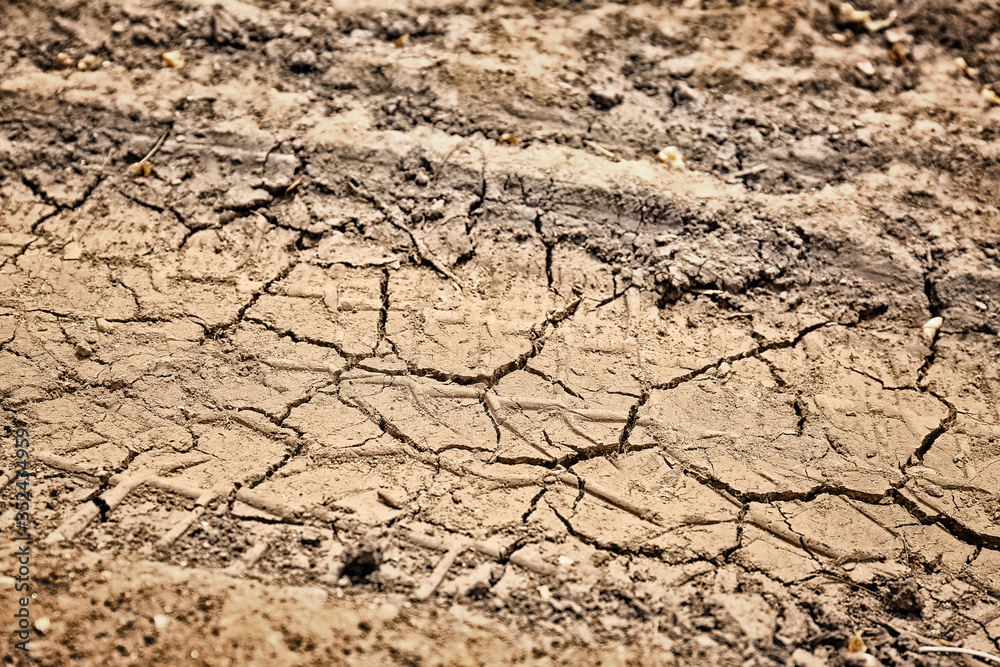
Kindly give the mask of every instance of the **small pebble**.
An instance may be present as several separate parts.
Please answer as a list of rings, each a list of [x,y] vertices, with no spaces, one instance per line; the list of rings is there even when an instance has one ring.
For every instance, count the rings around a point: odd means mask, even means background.
[[[314,69],[318,63],[318,55],[311,49],[304,49],[293,54],[289,60],[289,65],[293,70],[302,72]]]

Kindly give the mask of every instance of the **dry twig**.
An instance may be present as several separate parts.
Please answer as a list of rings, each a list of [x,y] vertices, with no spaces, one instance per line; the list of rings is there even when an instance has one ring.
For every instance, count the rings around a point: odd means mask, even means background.
[[[616,159],[615,154],[599,145],[594,142],[587,140],[583,140],[584,144],[593,149],[605,157],[612,159]]]
[[[918,649],[920,653],[929,653],[933,652],[948,653],[953,653],[967,655],[996,664],[1000,664],[1000,657],[992,654],[977,650],[960,647],[938,646],[925,646]]]

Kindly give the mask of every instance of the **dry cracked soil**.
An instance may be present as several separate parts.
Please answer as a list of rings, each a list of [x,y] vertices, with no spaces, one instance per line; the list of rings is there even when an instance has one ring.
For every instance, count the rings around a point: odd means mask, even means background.
[[[78,665],[548,665],[931,666],[988,664],[956,654],[920,654],[923,645],[1000,650],[1000,107],[980,91],[1000,90],[1000,8],[994,0],[860,0],[857,7],[807,0],[520,1],[452,0],[7,0],[0,9],[0,520],[2,648],[5,664]],[[25,527],[31,542],[30,654],[15,648],[16,550]],[[17,430],[30,434],[30,485],[18,475]],[[30,520],[17,514],[30,488]]]

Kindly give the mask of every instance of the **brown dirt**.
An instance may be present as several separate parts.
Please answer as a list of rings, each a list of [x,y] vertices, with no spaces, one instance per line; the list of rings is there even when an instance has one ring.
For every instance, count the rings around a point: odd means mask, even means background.
[[[15,429],[26,426],[32,442],[32,662],[37,664],[581,664],[856,665],[846,646],[856,631],[883,666],[937,666],[954,660],[915,652],[936,639],[996,653],[1000,646],[1000,109],[979,96],[982,85],[1000,90],[1000,12],[992,1],[860,3],[878,19],[896,9],[907,62],[893,63],[888,36],[835,20],[825,2],[798,0],[623,3],[308,1],[13,0],[0,8],[0,390],[2,529],[16,529]],[[2,579],[0,613],[13,631],[14,579]],[[129,172],[165,136],[147,177]],[[658,150],[678,148],[687,168],[659,164]],[[27,662],[4,627],[5,662]],[[160,53],[180,50],[184,68],[165,67]],[[0,557],[13,573],[15,542],[4,540]],[[974,81],[953,64],[959,55],[979,71]],[[938,336],[924,337],[921,325],[940,315]]]

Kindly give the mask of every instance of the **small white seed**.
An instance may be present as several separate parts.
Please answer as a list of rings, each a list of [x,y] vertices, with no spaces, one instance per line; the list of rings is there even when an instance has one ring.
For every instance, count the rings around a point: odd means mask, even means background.
[[[678,148],[674,146],[669,146],[662,149],[657,155],[657,159],[662,163],[670,165],[670,166],[683,168],[685,166],[683,156]]]
[[[943,317],[934,317],[929,320],[923,325],[922,330],[923,335],[928,344],[932,344],[939,330],[943,323]]]
[[[178,69],[184,67],[186,63],[185,57],[179,51],[173,50],[175,51],[168,51],[161,54],[161,56],[163,63],[166,67]]]

